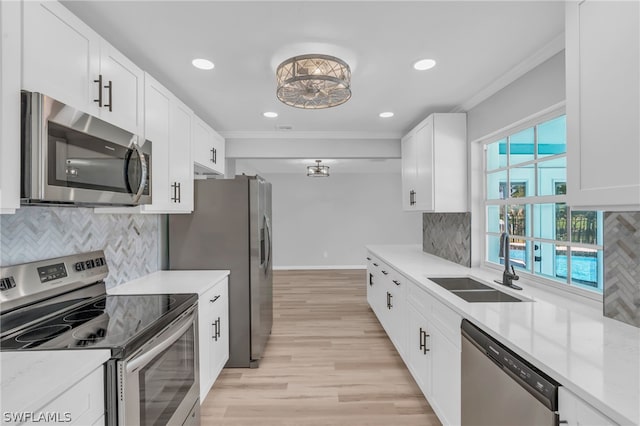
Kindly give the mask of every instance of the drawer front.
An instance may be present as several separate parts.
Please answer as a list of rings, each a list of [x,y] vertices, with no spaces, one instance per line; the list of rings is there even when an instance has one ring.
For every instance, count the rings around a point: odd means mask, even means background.
[[[86,377],[58,397],[38,412],[57,413],[66,424],[79,425],[92,425],[96,422],[100,423],[99,419],[104,416],[105,411],[104,388],[104,375],[103,366],[101,366]]]
[[[420,313],[425,317],[429,317],[432,311],[433,297],[429,295],[426,291],[422,289],[416,284],[405,279],[407,286],[406,293],[408,302],[412,304],[416,309]]]
[[[437,326],[445,337],[459,349],[461,345],[460,335],[461,336],[460,328],[461,324],[461,316],[437,300],[433,300],[431,315],[432,323]]]

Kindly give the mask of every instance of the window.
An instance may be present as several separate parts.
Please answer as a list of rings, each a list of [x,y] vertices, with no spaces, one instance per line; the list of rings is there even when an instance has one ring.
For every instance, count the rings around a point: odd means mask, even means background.
[[[601,211],[576,211],[566,205],[566,117],[562,115],[535,124],[498,140],[487,141],[484,146],[486,223],[485,228],[485,262],[497,265],[504,264],[504,247],[500,247],[500,234],[507,231],[510,235],[509,252],[513,266],[520,271],[549,279],[562,284],[602,293],[603,271],[602,222],[603,216]]]

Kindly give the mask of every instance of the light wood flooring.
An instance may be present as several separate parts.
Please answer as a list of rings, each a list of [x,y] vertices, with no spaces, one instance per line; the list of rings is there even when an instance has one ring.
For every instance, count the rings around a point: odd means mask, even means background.
[[[439,425],[439,422],[367,303],[364,270],[326,270],[322,271],[274,271],[273,295],[274,317],[272,333],[258,369],[224,369],[201,407],[202,425],[246,426],[367,425],[393,426],[408,425]]]

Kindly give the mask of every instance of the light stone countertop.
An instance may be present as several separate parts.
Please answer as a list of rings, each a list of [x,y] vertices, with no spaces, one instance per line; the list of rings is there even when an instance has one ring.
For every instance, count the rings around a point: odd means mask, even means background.
[[[58,351],[22,351],[0,352],[0,402],[3,418],[5,413],[37,412],[107,361],[110,357],[110,350],[62,350]]]
[[[158,271],[126,283],[118,285],[107,290],[107,294],[162,294],[185,293],[197,293],[200,297],[209,289],[229,275],[231,271],[225,270],[173,270],[169,271]]]
[[[391,246],[371,245],[366,248],[375,256],[421,286],[440,301],[478,326],[603,413],[618,423],[640,425],[640,329],[603,316],[602,311],[556,293],[527,285],[526,281],[521,280],[517,283],[525,288],[521,291],[514,291],[493,283],[493,279],[501,279],[501,271],[482,268],[467,268],[423,252],[420,245]],[[502,303],[468,303],[434,283],[426,277],[471,276],[508,293],[529,298],[534,302]]]

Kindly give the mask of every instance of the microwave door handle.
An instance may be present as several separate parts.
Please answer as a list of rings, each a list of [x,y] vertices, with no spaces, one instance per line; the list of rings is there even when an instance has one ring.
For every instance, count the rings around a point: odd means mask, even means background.
[[[193,325],[193,313],[184,320],[182,325],[180,325],[178,329],[169,336],[163,339],[162,341],[152,348],[146,351],[139,356],[127,362],[126,368],[126,372],[130,373],[147,364],[159,354],[176,342],[184,333],[189,328]]]
[[[144,191],[146,181],[147,181],[148,172],[144,154],[137,143],[133,142],[131,147],[137,152],[141,167],[142,172],[141,175],[140,182],[137,193],[134,195],[133,200],[134,203],[137,203],[141,197]]]

